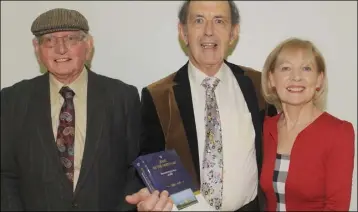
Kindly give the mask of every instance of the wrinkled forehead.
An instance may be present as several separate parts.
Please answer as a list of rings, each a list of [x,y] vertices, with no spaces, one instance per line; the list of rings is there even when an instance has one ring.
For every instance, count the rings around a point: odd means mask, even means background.
[[[224,16],[229,18],[231,14],[230,11],[230,6],[228,1],[191,1],[189,5],[189,16],[195,16],[199,15],[206,16]]]
[[[69,31],[62,31],[54,32],[42,35],[44,36],[42,37],[50,37],[52,36],[57,37],[61,37],[69,35],[78,35],[85,34],[85,33],[79,30],[71,30]]]
[[[279,53],[277,57],[276,64],[277,65],[284,63],[288,61],[300,61],[304,63],[313,64],[315,64],[315,56],[311,46],[306,45],[302,44],[291,44],[293,45],[288,45],[283,47]]]

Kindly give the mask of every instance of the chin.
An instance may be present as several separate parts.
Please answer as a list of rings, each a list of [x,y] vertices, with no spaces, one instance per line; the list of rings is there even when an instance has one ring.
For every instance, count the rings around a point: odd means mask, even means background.
[[[281,101],[284,103],[288,106],[303,106],[310,103],[311,102],[313,101],[311,100],[287,100],[285,101]]]
[[[204,64],[211,65],[215,65],[219,64],[223,62],[223,59],[219,58],[220,59],[204,59],[202,60]]]
[[[58,69],[54,69],[51,71],[49,71],[56,75],[66,75],[70,74],[74,72],[73,69],[74,68],[64,68],[60,69],[56,68]]]

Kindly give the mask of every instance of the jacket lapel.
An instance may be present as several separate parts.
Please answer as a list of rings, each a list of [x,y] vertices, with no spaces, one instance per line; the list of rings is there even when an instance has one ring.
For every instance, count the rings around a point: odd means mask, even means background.
[[[198,145],[196,127],[194,113],[193,109],[191,92],[189,80],[188,75],[188,62],[178,71],[174,79],[175,84],[173,87],[175,97],[180,113],[186,133],[190,150],[192,156],[197,178],[197,182],[200,182],[200,173],[199,162]]]
[[[82,162],[81,169],[78,181],[76,187],[75,192],[75,196],[81,188],[87,176],[91,169],[96,156],[97,151],[101,138],[104,121],[106,116],[105,99],[105,94],[96,74],[89,70],[88,71],[88,77],[87,100],[87,127],[86,132],[85,145]]]
[[[253,89],[254,89],[253,85],[249,77],[244,74],[246,72],[239,67],[225,61],[225,62],[229,67],[232,71],[239,85],[242,92],[250,113],[254,113],[258,112],[253,110],[256,110],[258,108],[256,96]]]
[[[49,85],[49,74],[47,73],[42,76],[38,78],[38,82],[35,82],[37,86],[35,90],[35,95],[33,95],[32,106],[28,109],[34,111],[34,118],[36,118],[38,123],[37,127],[37,133],[44,148],[45,152],[55,166],[56,171],[60,176],[61,181],[68,190],[71,190],[71,186],[64,173],[62,167],[58,154],[58,152],[52,127],[51,114],[50,90]]]

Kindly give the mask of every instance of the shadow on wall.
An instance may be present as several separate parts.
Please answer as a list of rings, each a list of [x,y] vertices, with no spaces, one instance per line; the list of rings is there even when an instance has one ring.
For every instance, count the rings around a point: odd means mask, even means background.
[[[95,49],[95,47],[93,47],[92,50],[90,57],[90,59],[85,62],[85,65],[90,69],[91,69],[93,57],[94,57]],[[43,74],[47,72],[47,70],[45,66],[37,60],[39,64],[40,68],[40,70],[39,70],[41,74]],[[36,53],[35,52],[35,57],[37,57]]]
[[[178,41],[181,48],[185,55],[188,56],[188,48],[185,43],[180,37],[178,34]],[[226,59],[233,53],[238,43],[239,39],[238,37],[229,48],[228,53],[225,58]]]

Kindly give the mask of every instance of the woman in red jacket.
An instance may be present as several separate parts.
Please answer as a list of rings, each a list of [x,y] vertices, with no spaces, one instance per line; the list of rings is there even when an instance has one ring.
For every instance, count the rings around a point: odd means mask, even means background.
[[[309,41],[293,38],[285,41],[278,45],[270,54],[266,60],[262,74],[262,86],[263,94],[267,102],[275,105],[280,113],[273,117],[266,117],[264,124],[264,141],[263,164],[260,183],[266,198],[266,204],[265,209],[269,211],[297,211],[302,210],[311,211],[315,210],[320,211],[330,210],[341,211],[348,211],[350,203],[354,157],[354,130],[351,123],[339,119],[324,111],[322,105],[326,88],[326,69],[323,57],[314,45]]]

